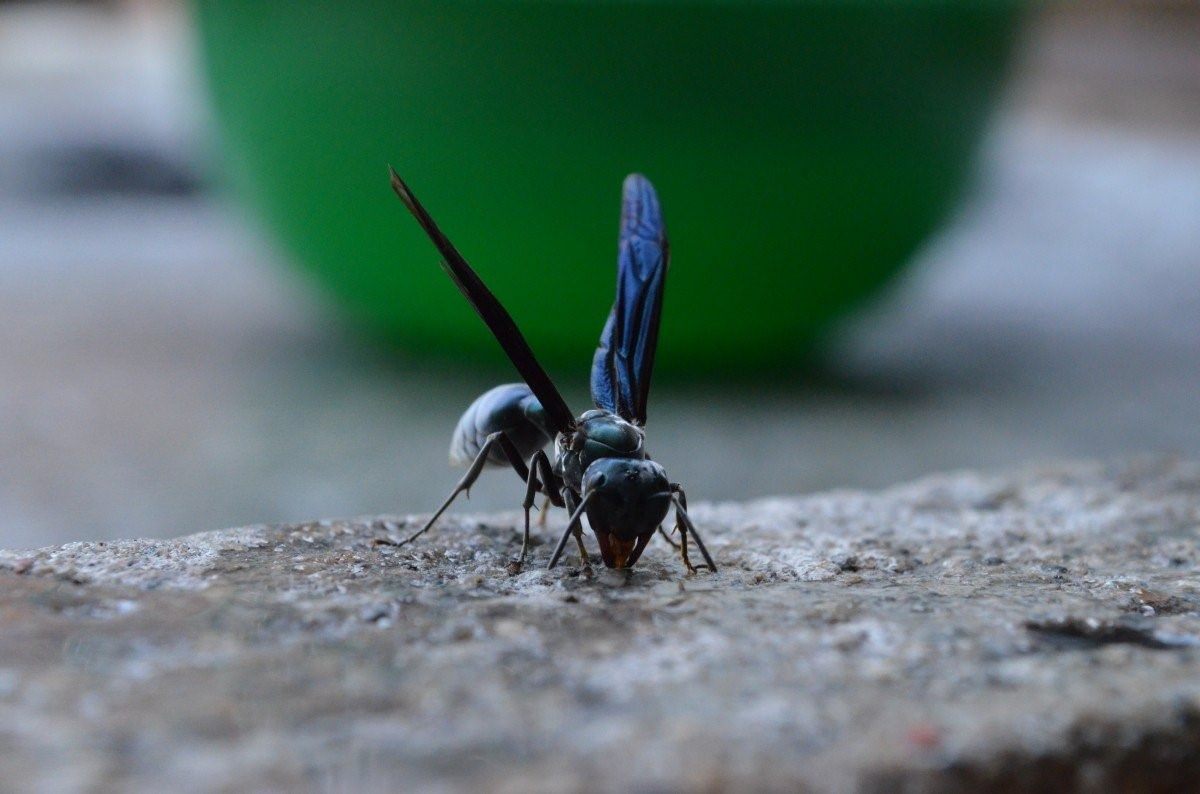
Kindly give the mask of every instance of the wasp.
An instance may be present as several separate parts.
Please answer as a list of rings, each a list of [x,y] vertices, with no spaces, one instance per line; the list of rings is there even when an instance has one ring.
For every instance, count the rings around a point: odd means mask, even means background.
[[[518,568],[524,563],[529,547],[531,511],[539,494],[550,504],[569,510],[569,521],[547,565],[554,569],[573,535],[584,565],[589,562],[580,523],[585,514],[607,568],[632,568],[673,507],[681,557],[689,573],[697,571],[688,558],[688,538],[694,540],[709,571],[717,568],[687,513],[686,493],[647,452],[644,430],[669,260],[669,245],[658,196],[648,178],[632,173],[623,183],[619,238],[616,296],[593,359],[590,384],[595,408],[575,417],[507,311],[470,266],[394,169],[388,168],[392,188],[439,251],[446,272],[490,330],[524,381],[498,386],[479,396],[459,419],[450,447],[451,463],[467,466],[467,471],[424,527],[394,545],[407,545],[428,531],[459,494],[468,492],[486,466],[510,466],[525,482],[523,539]],[[553,462],[544,449],[553,440]]]

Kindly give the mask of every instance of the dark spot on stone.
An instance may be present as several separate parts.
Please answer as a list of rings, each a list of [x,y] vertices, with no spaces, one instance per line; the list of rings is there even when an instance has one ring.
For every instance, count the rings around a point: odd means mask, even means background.
[[[838,567],[841,572],[858,572],[860,569],[860,562],[858,557],[854,555],[848,555],[843,557],[836,557],[832,560]]]
[[[361,619],[366,622],[377,622],[388,617],[391,612],[386,605],[371,605],[363,609],[360,615]]]
[[[1067,567],[1059,564],[1053,564],[1045,563],[1039,566],[1043,573],[1049,576],[1053,581],[1064,581],[1069,570]]]
[[[1009,487],[997,491],[984,497],[973,504],[974,508],[981,511],[996,511],[1008,504],[1018,502],[1018,497],[1016,489]]]
[[[1171,594],[1139,587],[1132,591],[1129,608],[1138,611],[1148,608],[1155,614],[1179,614],[1194,611],[1194,605],[1189,601]]]
[[[1091,618],[1068,617],[1046,620],[1031,620],[1024,624],[1026,629],[1048,642],[1052,650],[1077,650],[1093,648],[1111,644],[1130,644],[1157,650],[1165,650],[1200,646],[1200,638],[1184,635],[1158,635],[1147,627],[1130,622],[1114,621]]]

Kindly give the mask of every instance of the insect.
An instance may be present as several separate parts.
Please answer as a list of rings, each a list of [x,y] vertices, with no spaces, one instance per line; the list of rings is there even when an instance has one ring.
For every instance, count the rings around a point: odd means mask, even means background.
[[[460,493],[467,492],[487,465],[511,466],[525,482],[523,542],[518,566],[524,563],[529,547],[530,511],[538,494],[570,513],[569,521],[551,556],[548,568],[554,568],[573,534],[583,563],[589,562],[580,524],[585,512],[607,568],[632,568],[673,506],[682,560],[689,572],[696,572],[687,554],[690,534],[710,571],[717,569],[687,513],[685,491],[646,453],[644,429],[669,257],[668,240],[656,191],[645,177],[635,173],[624,179],[616,296],[593,360],[590,391],[596,406],[576,419],[510,316],[394,170],[389,169],[393,189],[440,252],[444,269],[483,320],[525,381],[490,389],[473,402],[460,419],[451,441],[451,461],[467,465],[467,471],[440,507],[421,529],[394,545],[404,546],[426,533]],[[543,448],[554,441],[553,463]]]

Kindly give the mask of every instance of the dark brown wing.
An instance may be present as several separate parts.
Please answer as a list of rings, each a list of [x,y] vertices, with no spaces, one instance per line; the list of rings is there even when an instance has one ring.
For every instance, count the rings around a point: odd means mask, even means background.
[[[436,224],[412,192],[394,170],[389,167],[392,188],[421,226],[442,255],[444,269],[486,324],[543,407],[556,432],[565,432],[574,427],[574,416],[545,370],[536,359],[530,347],[509,314]]]

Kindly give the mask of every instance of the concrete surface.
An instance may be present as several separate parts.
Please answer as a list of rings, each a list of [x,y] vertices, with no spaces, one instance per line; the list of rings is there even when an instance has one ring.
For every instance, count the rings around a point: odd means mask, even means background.
[[[688,577],[666,543],[656,542],[631,576],[567,566],[546,573],[547,543],[536,548],[533,566],[514,576],[507,565],[520,546],[514,514],[452,518],[418,547],[378,546],[417,519],[396,516],[219,531],[170,540],[91,542],[0,555],[0,780],[12,790],[641,791],[799,790],[836,791],[1180,790],[1194,785],[1200,764],[1200,464],[1145,458],[1110,464],[1055,465],[991,475],[964,473],[932,477],[879,492],[850,491],[693,507],[722,570]]]

